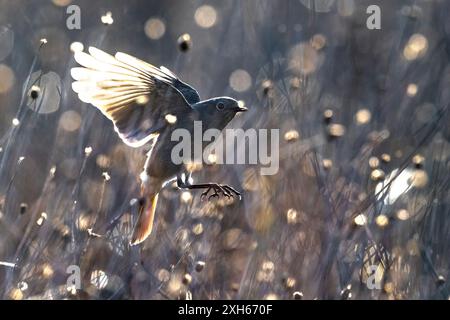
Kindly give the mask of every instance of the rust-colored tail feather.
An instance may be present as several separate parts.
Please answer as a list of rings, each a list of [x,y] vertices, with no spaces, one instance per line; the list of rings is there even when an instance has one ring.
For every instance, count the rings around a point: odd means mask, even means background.
[[[130,242],[131,245],[136,245],[144,241],[150,234],[152,230],[155,212],[156,207],[158,198],[158,192],[157,194],[148,198],[145,204],[141,206],[137,223],[135,227],[133,232],[132,239]]]

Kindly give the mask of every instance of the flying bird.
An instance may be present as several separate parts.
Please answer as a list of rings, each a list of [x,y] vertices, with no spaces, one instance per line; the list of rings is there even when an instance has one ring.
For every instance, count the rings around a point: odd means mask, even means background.
[[[240,197],[240,193],[230,186],[216,183],[191,184],[190,173],[183,164],[175,164],[171,159],[171,152],[177,141],[171,141],[171,135],[174,130],[182,128],[192,133],[195,121],[202,121],[202,131],[212,128],[221,130],[233,119],[236,113],[246,111],[235,99],[228,97],[218,97],[201,101],[198,93],[194,88],[183,82],[172,72],[163,65],[159,68],[125,53],[117,52],[114,56],[94,47],[89,47],[88,52],[76,51],[73,58],[82,66],[71,68],[71,74],[73,78],[72,89],[77,93],[80,100],[93,105],[112,121],[115,130],[123,142],[129,146],[137,148],[146,145],[150,146],[141,176],[141,195],[139,203],[139,215],[129,244],[135,245],[144,241],[151,233],[160,190],[167,182],[176,180],[179,189],[205,189],[201,197],[211,194],[209,198],[222,195],[229,197],[236,196]]]

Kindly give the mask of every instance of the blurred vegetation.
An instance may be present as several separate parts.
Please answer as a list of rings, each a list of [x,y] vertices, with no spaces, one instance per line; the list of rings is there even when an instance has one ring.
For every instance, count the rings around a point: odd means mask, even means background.
[[[448,299],[450,255],[449,131],[450,73],[450,2],[434,0],[400,1],[377,0],[193,1],[73,1],[81,10],[81,30],[66,29],[66,8],[71,0],[0,1],[0,297],[4,299],[300,299]],[[126,147],[112,130],[112,125],[96,109],[79,101],[71,88],[70,68],[76,65],[71,50],[79,49],[77,42],[112,53],[123,51],[157,65],[165,65],[198,90],[202,98],[227,95],[243,101],[250,111],[232,121],[231,127],[280,129],[280,170],[276,176],[260,176],[258,166],[210,165],[194,173],[194,180],[227,182],[245,193],[242,201],[200,201],[199,192],[182,192],[170,186],[161,193],[153,234],[139,247],[128,247],[128,239],[137,213],[134,199],[139,195],[138,175],[145,159],[145,150]],[[367,7],[373,3],[381,6],[381,30],[366,29]],[[81,267],[81,290],[68,290],[66,270],[71,264]],[[366,283],[374,271],[381,289],[369,289]]]

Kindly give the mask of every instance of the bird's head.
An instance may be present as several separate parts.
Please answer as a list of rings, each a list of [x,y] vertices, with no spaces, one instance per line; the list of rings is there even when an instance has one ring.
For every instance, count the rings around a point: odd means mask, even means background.
[[[203,119],[209,122],[208,127],[212,128],[223,129],[234,117],[238,112],[244,112],[248,109],[242,106],[241,106],[239,102],[232,98],[228,97],[217,97],[202,102],[199,107],[199,111],[201,111]]]

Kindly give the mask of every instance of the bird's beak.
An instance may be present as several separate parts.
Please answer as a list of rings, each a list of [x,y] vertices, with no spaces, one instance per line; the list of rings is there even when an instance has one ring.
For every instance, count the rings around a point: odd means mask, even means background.
[[[238,106],[236,110],[236,112],[244,112],[248,111],[248,108],[244,107],[242,107]]]

